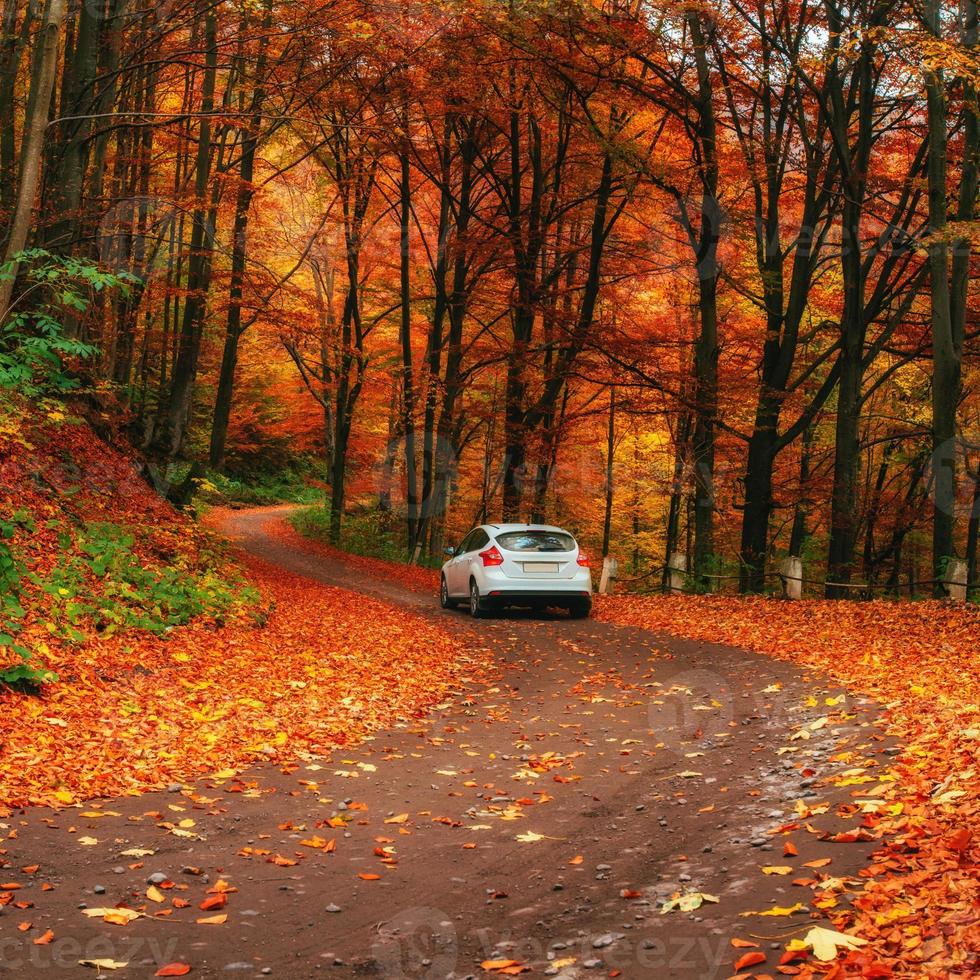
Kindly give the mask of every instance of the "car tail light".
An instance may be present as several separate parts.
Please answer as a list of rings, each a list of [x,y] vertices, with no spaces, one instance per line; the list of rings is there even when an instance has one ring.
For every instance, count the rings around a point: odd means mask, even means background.
[[[584,567],[590,567],[590,560],[587,554],[581,551],[580,550],[577,559],[577,565]]]
[[[484,567],[489,567],[502,565],[504,560],[496,546],[492,546],[488,549],[478,554],[482,560]]]

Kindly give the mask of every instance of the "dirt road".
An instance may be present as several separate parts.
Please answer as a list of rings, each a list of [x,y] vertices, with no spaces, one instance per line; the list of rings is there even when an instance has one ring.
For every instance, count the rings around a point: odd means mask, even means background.
[[[429,714],[324,759],[270,762],[237,777],[219,776],[165,792],[102,802],[98,810],[21,811],[5,822],[3,849],[14,897],[34,907],[0,909],[0,977],[150,976],[164,963],[187,962],[191,977],[380,977],[388,980],[493,977],[480,963],[511,960],[530,968],[529,976],[725,978],[733,974],[732,936],[753,940],[770,958],[760,971],[773,973],[785,937],[805,933],[814,892],[793,880],[857,874],[873,844],[820,839],[857,826],[851,788],[821,782],[848,768],[848,749],[865,756],[885,751],[873,704],[836,699],[842,691],[761,655],[587,621],[513,614],[474,623],[462,612],[442,612],[434,597],[290,546],[271,532],[280,513],[248,511],[233,516],[226,531],[245,549],[295,573],[350,590],[351,604],[363,593],[396,603],[438,623],[485,661],[491,681],[475,682]],[[122,926],[83,912],[118,903],[150,913]],[[18,871],[37,862],[54,889],[43,891]],[[81,958],[129,963],[120,971],[78,965]],[[800,903],[793,915],[743,916]],[[687,909],[662,910],[673,895],[685,900]],[[162,917],[175,898],[192,905]],[[32,942],[49,928],[56,937],[45,945]],[[820,872],[804,864],[832,858]],[[149,880],[160,884],[148,900]]]

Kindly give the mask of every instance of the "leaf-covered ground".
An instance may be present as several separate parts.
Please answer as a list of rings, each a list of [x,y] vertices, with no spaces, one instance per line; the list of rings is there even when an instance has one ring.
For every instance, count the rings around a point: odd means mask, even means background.
[[[255,557],[233,560],[216,540],[161,501],[139,474],[134,457],[108,449],[85,425],[52,408],[47,415],[0,414],[0,510],[5,581],[0,669],[17,669],[26,650],[31,668],[60,675],[37,694],[5,688],[0,695],[0,805],[63,804],[93,797],[144,790],[268,758],[283,760],[326,750],[422,712],[471,670],[451,632],[398,606],[296,576]],[[738,955],[739,976],[801,975],[970,977],[980,964],[980,662],[976,650],[980,612],[944,604],[785,602],[761,599],[618,596],[598,599],[596,617],[615,623],[746,648],[812,668],[883,704],[902,749],[883,778],[878,762],[858,756],[837,761],[850,768],[832,779],[855,801],[836,815],[853,817],[854,836],[880,840],[878,854],[858,880],[838,880],[813,868],[813,906],[828,915],[830,927],[867,941],[823,964],[804,964],[790,942],[781,964],[749,945]],[[345,555],[346,565],[433,595],[438,572]],[[330,547],[305,541],[280,520],[280,538],[327,560],[338,556]],[[821,812],[803,805],[792,830],[815,832]],[[800,728],[784,751],[804,742],[809,733]],[[833,937],[817,933],[810,944],[833,945]]]
[[[250,557],[242,569],[210,537],[160,499],[138,473],[134,458],[107,448],[86,425],[54,411],[50,416],[0,417],[0,514],[12,519],[5,544],[16,565],[9,618],[0,667],[18,665],[22,648],[35,669],[55,671],[59,677],[36,693],[6,688],[0,695],[0,805],[62,804],[85,798],[142,790],[268,757],[292,757],[346,743],[402,717],[411,717],[438,698],[464,667],[449,634],[389,604],[362,597],[353,605],[349,593],[294,576]]]
[[[836,925],[870,941],[868,945],[823,968],[833,976],[911,976],[972,976],[980,972],[980,667],[980,610],[933,602],[906,604],[879,602],[801,602],[713,597],[616,596],[600,599],[596,614],[603,620],[755,650],[816,669],[885,704],[890,727],[904,748],[894,761],[894,780],[881,799],[862,806],[869,794],[857,783],[853,791],[860,828],[881,837],[882,847],[860,883],[852,884],[854,912],[826,909]]]

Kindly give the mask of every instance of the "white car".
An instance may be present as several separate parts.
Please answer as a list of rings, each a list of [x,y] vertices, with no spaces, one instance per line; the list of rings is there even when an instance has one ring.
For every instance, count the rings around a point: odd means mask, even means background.
[[[587,617],[591,609],[592,584],[589,559],[569,532],[557,527],[543,525],[511,523],[507,524],[486,524],[476,527],[468,533],[458,547],[445,549],[450,557],[442,567],[440,597],[442,608],[453,608],[463,602],[468,602],[471,615],[479,617],[492,610],[512,606],[539,608],[553,606],[566,608],[573,617]]]

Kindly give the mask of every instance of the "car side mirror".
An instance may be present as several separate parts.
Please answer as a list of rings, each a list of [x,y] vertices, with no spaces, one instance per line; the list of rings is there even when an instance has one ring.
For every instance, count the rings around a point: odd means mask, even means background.
[[[451,557],[456,555],[456,548],[452,546],[449,546],[444,549],[446,555]]]

